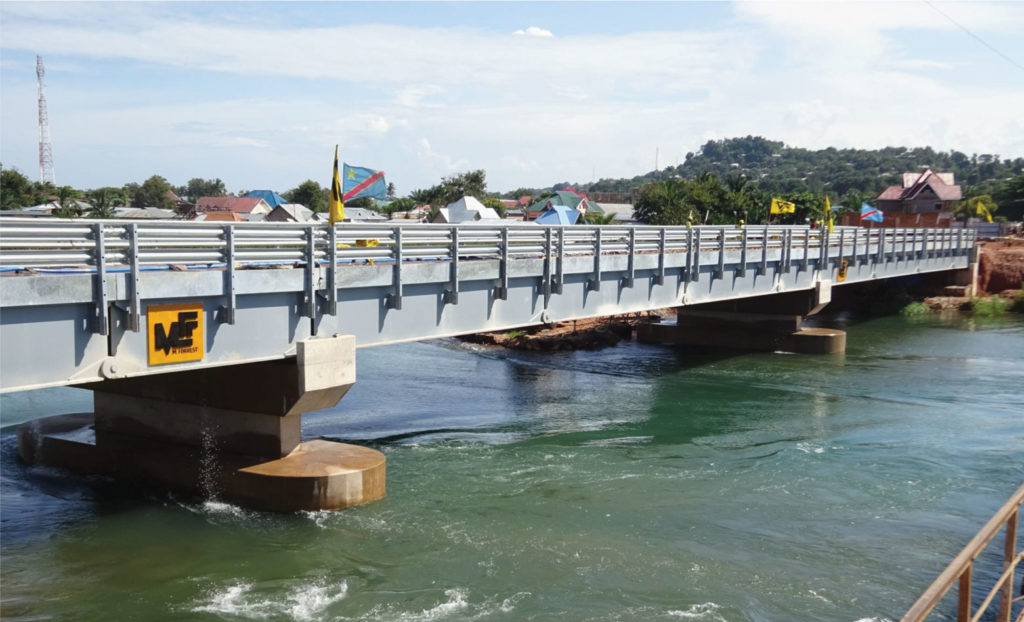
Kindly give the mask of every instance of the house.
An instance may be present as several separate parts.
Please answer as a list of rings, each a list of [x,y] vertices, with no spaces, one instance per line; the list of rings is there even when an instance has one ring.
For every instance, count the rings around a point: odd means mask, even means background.
[[[556,191],[542,197],[525,209],[525,221],[534,220],[538,217],[550,206],[561,205],[577,211],[584,216],[587,212],[604,213],[603,209],[595,202],[588,199],[586,195],[577,192],[571,189]]]
[[[196,203],[194,211],[198,213],[223,212],[229,212],[241,215],[256,214],[267,215],[273,210],[266,201],[259,197],[201,197]]]
[[[634,223],[639,222],[633,217],[634,211],[634,205],[631,203],[602,203],[601,206],[605,214],[614,214],[614,223],[619,224]]]
[[[887,214],[892,213],[918,214],[925,213],[951,213],[962,198],[961,186],[954,184],[954,173],[936,173],[927,167],[922,173],[904,172],[902,186],[897,185],[889,186],[875,198],[878,209]]]
[[[271,212],[267,214],[264,220],[268,222],[297,222],[301,223],[310,222],[314,222],[319,220],[314,212],[308,208],[300,204],[294,203],[286,203],[275,206]]]
[[[484,206],[479,200],[471,196],[463,196],[463,197],[441,209],[441,213],[447,218],[442,222],[455,223],[462,223],[480,221],[497,221],[501,218],[496,211],[492,208]]]
[[[173,210],[153,207],[138,208],[130,207],[118,207],[113,209],[115,218],[137,220],[141,219],[154,220],[168,220],[178,218],[177,212]]]
[[[365,208],[351,207],[344,207],[344,217],[342,222],[365,223],[378,223],[388,221],[387,217],[377,212]]]
[[[194,221],[217,222],[247,222],[246,218],[239,214],[228,211],[212,211],[208,212],[195,212],[190,220]]]

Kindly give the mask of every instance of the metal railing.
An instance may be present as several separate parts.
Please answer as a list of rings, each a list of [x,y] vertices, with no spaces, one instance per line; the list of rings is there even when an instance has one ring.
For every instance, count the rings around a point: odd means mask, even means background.
[[[393,260],[400,254],[404,261],[439,259],[509,259],[560,255],[569,256],[688,252],[741,251],[753,262],[768,248],[818,250],[828,247],[840,249],[840,258],[855,261],[906,261],[910,256],[926,259],[958,255],[974,245],[973,231],[960,229],[885,229],[839,228],[830,236],[825,230],[791,226],[709,227],[599,226],[548,227],[533,225],[386,225],[344,224],[331,228],[325,224],[273,223],[216,223],[61,220],[41,223],[38,219],[5,218],[0,221],[0,271],[81,269],[89,272],[137,267],[155,269],[223,267],[230,264],[240,268],[313,263],[363,263]]]
[[[1007,622],[1011,620],[1014,603],[1024,601],[1024,581],[1021,585],[1020,595],[1015,597],[1013,593],[1015,570],[1024,559],[1024,551],[1017,552],[1016,547],[1018,518],[1024,499],[1024,485],[1020,486],[1005,504],[1001,507],[920,597],[903,617],[900,622],[918,622],[924,620],[958,582],[957,622],[977,622],[986,612],[997,595],[1001,598],[996,621]],[[975,562],[1000,530],[1005,527],[1003,561],[1003,571],[972,616],[972,577]],[[1024,621],[1024,606],[1015,621]]]
[[[546,308],[550,295],[561,293],[568,259],[594,256],[587,280],[588,289],[599,291],[607,265],[604,256],[627,257],[620,283],[633,287],[636,257],[658,254],[653,283],[664,285],[668,256],[681,253],[686,260],[672,262],[688,281],[698,281],[703,271],[713,279],[724,279],[727,264],[743,277],[749,268],[766,275],[770,261],[782,272],[839,269],[844,276],[846,267],[892,265],[910,269],[910,262],[964,257],[974,245],[974,234],[970,230],[837,228],[833,233],[804,226],[696,227],[608,226],[545,227],[534,224],[406,225],[343,224],[331,227],[324,223],[219,223],[58,220],[43,223],[36,219],[4,218],[0,221],[0,273],[65,274],[94,274],[95,331],[105,334],[109,274],[127,273],[128,330],[139,331],[141,271],[223,270],[225,274],[223,323],[234,324],[236,274],[241,270],[280,267],[305,270],[303,314],[314,319],[318,299],[325,300],[324,313],[337,315],[339,270],[384,263],[392,265],[390,291],[385,300],[387,308],[402,309],[404,269],[412,262],[449,262],[450,281],[445,287],[445,304],[458,304],[462,261],[494,260],[499,264],[496,298],[507,299],[510,264],[521,259],[543,259],[541,283]]]

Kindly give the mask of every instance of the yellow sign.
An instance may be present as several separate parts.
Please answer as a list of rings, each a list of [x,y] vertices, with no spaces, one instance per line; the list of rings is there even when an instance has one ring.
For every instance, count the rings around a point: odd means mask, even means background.
[[[846,280],[848,267],[848,262],[846,258],[843,258],[838,268],[836,278],[836,282],[843,282]]]
[[[785,201],[772,197],[770,209],[770,214],[790,214],[795,213],[795,203]]]
[[[204,356],[203,308],[200,302],[169,305],[156,305],[147,307],[148,365],[159,365],[202,360]]]

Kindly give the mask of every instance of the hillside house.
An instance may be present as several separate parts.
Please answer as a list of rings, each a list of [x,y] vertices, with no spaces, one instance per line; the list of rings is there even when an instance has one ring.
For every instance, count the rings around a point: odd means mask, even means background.
[[[951,213],[962,198],[961,186],[954,184],[954,173],[935,173],[929,167],[920,173],[904,172],[902,186],[896,185],[890,186],[876,197],[877,207],[886,214],[893,213],[919,214],[924,213]]]

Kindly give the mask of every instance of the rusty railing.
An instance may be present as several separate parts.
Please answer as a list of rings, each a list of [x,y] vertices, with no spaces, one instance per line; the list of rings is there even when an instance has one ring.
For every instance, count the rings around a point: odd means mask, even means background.
[[[954,583],[959,583],[957,613],[957,622],[977,622],[985,613],[998,593],[1000,597],[999,613],[996,619],[1000,622],[1010,622],[1014,603],[1024,601],[1024,582],[1018,597],[1013,594],[1015,570],[1024,559],[1024,550],[1017,552],[1016,547],[1018,518],[1024,499],[1024,485],[1020,486],[1008,501],[1003,505],[926,590],[903,617],[900,622],[922,622],[953,587]],[[1003,572],[972,615],[972,574],[974,562],[1003,527],[1005,531],[1003,563]],[[1023,607],[1015,622],[1024,622],[1024,608]]]

